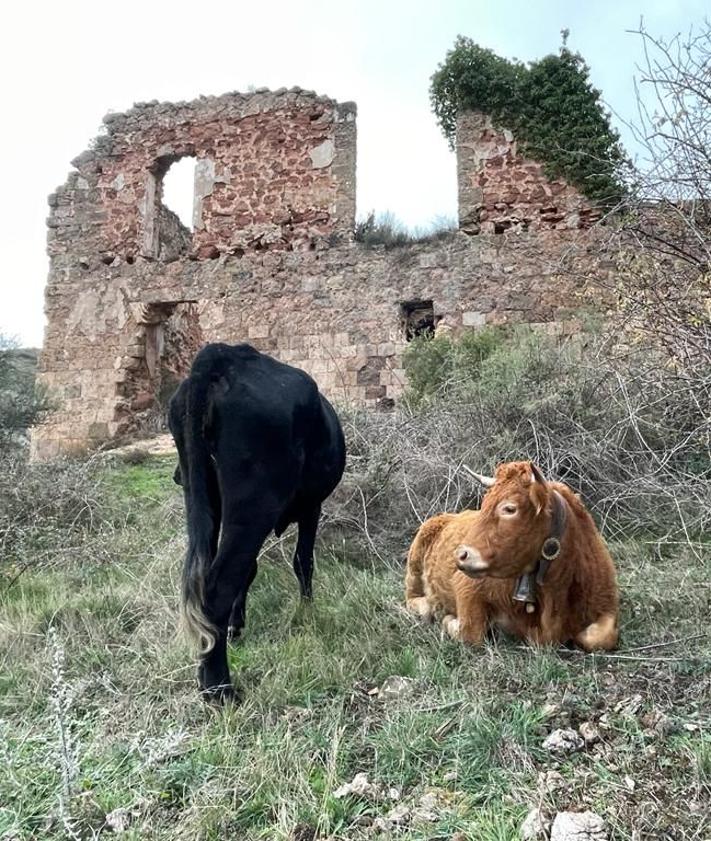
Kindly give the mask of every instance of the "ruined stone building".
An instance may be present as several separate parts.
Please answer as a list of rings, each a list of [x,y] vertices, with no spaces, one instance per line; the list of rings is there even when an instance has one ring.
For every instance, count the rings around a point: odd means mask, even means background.
[[[457,129],[460,231],[396,249],[368,248],[355,241],[356,107],[297,89],[206,97],[182,104],[146,103],[104,118],[104,132],[73,162],[74,170],[49,200],[48,239],[50,270],[46,293],[47,324],[39,378],[55,394],[59,409],[33,436],[34,456],[43,459],[121,438],[152,422],[199,347],[207,341],[246,342],[309,371],[334,401],[387,407],[401,393],[405,382],[400,355],[411,337],[422,331],[458,330],[508,322],[569,324],[577,304],[575,283],[560,265],[572,253],[584,261],[592,210],[578,192],[567,184],[546,179],[540,164],[523,158],[511,133],[496,130],[482,114],[463,114]],[[171,164],[188,155],[196,159],[194,222],[192,232],[162,202],[162,181]]]

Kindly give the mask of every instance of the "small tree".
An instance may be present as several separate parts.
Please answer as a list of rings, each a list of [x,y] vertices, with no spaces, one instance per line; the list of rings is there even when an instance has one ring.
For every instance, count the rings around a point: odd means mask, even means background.
[[[514,131],[526,154],[544,164],[549,177],[561,177],[577,187],[590,199],[605,205],[614,204],[622,196],[621,167],[625,158],[618,134],[611,126],[609,116],[602,107],[600,92],[593,87],[589,78],[589,68],[579,54],[573,53],[564,45],[568,34],[564,32],[564,42],[558,55],[549,55],[527,66],[520,62],[507,60],[461,36],[432,77],[430,92],[432,107],[445,135],[453,146],[457,116],[461,111],[474,110],[488,114],[499,125]]]
[[[26,431],[40,422],[52,407],[46,391],[35,386],[34,371],[23,364],[17,349],[17,342],[6,336],[0,335],[0,454],[18,446],[23,442]]]

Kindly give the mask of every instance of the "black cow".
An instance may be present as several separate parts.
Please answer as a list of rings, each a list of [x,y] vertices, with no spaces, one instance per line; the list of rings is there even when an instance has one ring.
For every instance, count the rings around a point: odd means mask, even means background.
[[[345,465],[345,446],[341,425],[330,403],[321,395],[314,380],[303,371],[277,361],[247,345],[210,344],[197,353],[187,380],[183,381],[169,404],[169,426],[178,448],[179,466],[175,479],[183,485],[187,518],[188,544],[183,573],[183,611],[188,629],[199,641],[201,650],[198,677],[200,689],[208,699],[222,701],[233,697],[226,654],[228,631],[237,636],[245,623],[246,595],[256,573],[257,557],[265,538],[273,530],[279,537],[291,522],[298,523],[298,539],[293,562],[303,598],[310,598],[314,542],[322,503],[339,483]]]

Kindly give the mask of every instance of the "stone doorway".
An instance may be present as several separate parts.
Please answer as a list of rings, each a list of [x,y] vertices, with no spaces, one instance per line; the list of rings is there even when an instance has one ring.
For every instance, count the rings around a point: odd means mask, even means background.
[[[187,374],[195,354],[204,343],[197,301],[178,301],[131,305],[133,318],[132,333],[125,354],[120,360],[116,389],[117,401],[115,412],[115,436],[155,433],[167,429],[166,416],[169,400],[181,381]]]

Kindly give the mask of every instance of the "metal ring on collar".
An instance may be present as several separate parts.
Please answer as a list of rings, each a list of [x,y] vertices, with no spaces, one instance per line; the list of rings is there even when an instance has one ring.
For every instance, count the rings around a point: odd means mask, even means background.
[[[549,537],[544,543],[541,552],[542,557],[550,562],[559,556],[561,549],[560,541],[554,537]]]

